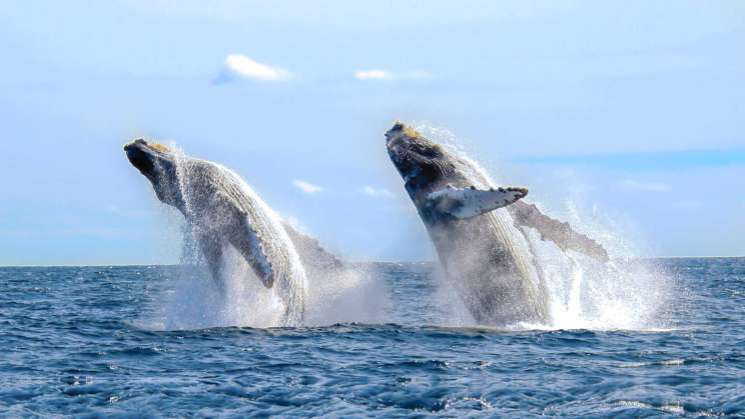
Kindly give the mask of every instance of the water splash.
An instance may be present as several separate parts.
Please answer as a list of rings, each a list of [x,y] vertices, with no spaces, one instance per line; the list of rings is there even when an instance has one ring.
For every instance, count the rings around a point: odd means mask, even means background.
[[[388,321],[391,308],[391,303],[386,283],[374,272],[363,266],[351,266],[347,268],[309,276],[309,290],[306,321],[306,325],[317,326],[354,322],[361,323],[379,323]]]
[[[635,260],[634,246],[616,230],[606,227],[612,221],[596,210],[588,217],[582,212],[580,203],[569,200],[565,204],[574,228],[597,239],[611,252],[612,262],[603,264],[583,255],[562,251],[550,242],[542,241],[539,234],[531,229],[525,229],[534,259],[546,286],[551,310],[551,321],[546,324],[514,324],[510,329],[620,329],[657,330],[669,327],[664,308],[672,297],[672,284],[667,276],[653,267]],[[225,267],[227,280],[220,287],[202,267],[201,253],[195,243],[191,226],[183,225],[184,238],[182,246],[182,271],[158,299],[159,311],[153,319],[140,323],[141,327],[160,330],[189,329],[225,326],[273,327],[281,324],[282,301],[274,291],[264,288],[240,255],[233,249],[226,249]],[[358,267],[353,269],[331,271],[307,276],[306,325],[325,325],[343,322],[363,322],[370,323],[388,321],[389,295],[385,282],[373,273]],[[441,313],[435,323],[451,326],[471,326],[474,321],[450,284],[441,279],[434,298]],[[491,181],[491,177],[481,165],[469,158],[462,141],[446,130],[418,124],[415,129],[472,163],[478,174]],[[173,143],[172,149],[180,151]]]
[[[263,287],[238,252],[231,248],[226,248],[226,274],[222,283],[213,280],[205,267],[192,264],[181,264],[175,277],[166,281],[154,297],[155,311],[150,317],[136,322],[137,327],[152,330],[189,330],[230,326],[264,328],[281,326],[284,307],[282,300],[270,289]],[[390,310],[389,293],[385,283],[373,273],[362,267],[352,267],[345,269],[332,271],[319,275],[307,276],[308,288],[304,326],[324,326],[339,323],[357,322],[362,323],[378,323],[387,321]]]
[[[231,170],[216,164],[188,157],[174,143],[167,150],[172,153],[176,177],[168,190],[168,202],[176,202],[183,215],[183,237],[181,266],[200,267],[183,272],[183,283],[165,298],[162,322],[165,328],[189,328],[193,326],[247,326],[264,327],[301,324],[303,316],[306,290],[305,273],[300,259],[279,218],[243,180]],[[251,223],[256,223],[256,237],[267,237],[265,241],[251,245],[261,247],[260,251],[269,255],[273,263],[274,283],[270,289],[265,288],[243,255],[226,242],[223,246],[219,279],[213,280],[211,274],[205,274],[205,259],[202,255],[200,243],[196,236],[202,231],[220,231],[233,220],[223,220],[228,214],[217,213],[214,208],[205,210],[202,200],[205,193],[209,193],[212,183],[218,183],[228,191],[235,190],[247,198],[244,210],[248,211]],[[191,312],[192,308],[197,308],[198,318]]]
[[[169,283],[158,299],[155,317],[137,323],[143,328],[165,330],[236,326],[264,328],[288,325],[325,325],[340,322],[373,322],[381,320],[387,304],[385,285],[363,269],[351,269],[305,270],[298,254],[301,249],[289,237],[279,216],[267,206],[243,179],[229,169],[220,166],[225,175],[233,178],[246,195],[262,207],[262,212],[270,219],[263,221],[275,224],[280,233],[276,240],[282,240],[291,247],[289,264],[298,270],[291,277],[301,279],[288,285],[296,290],[283,290],[280,283],[269,289],[264,287],[242,255],[229,244],[223,248],[221,280],[216,282],[209,273],[197,239],[198,230],[178,213],[172,215],[180,220],[182,234],[180,267],[178,277]],[[170,143],[170,148],[175,156],[179,193],[184,197],[185,214],[192,214],[190,160],[176,144]],[[292,303],[304,305],[305,318],[288,317],[287,312],[294,313]],[[286,296],[292,293],[301,294],[302,302]]]
[[[592,217],[584,216],[577,201],[567,200],[565,204],[573,228],[598,240],[611,252],[612,261],[604,264],[584,255],[569,251],[563,251],[551,242],[542,240],[539,233],[531,228],[524,228],[534,262],[542,277],[548,294],[550,309],[550,321],[546,324],[519,323],[510,327],[516,329],[594,329],[601,330],[616,329],[657,330],[669,327],[670,319],[666,318],[666,306],[672,297],[673,287],[669,277],[648,264],[640,262],[634,251],[636,247],[618,231],[605,227],[614,221],[594,209]],[[471,168],[476,176],[486,178],[492,187],[499,186],[492,179],[487,170],[477,162],[470,158],[466,150],[468,144],[446,129],[434,127],[425,122],[412,124],[420,133],[444,146],[450,152],[471,163]],[[540,203],[531,198],[547,216],[551,214]],[[463,312],[454,309],[452,313]]]

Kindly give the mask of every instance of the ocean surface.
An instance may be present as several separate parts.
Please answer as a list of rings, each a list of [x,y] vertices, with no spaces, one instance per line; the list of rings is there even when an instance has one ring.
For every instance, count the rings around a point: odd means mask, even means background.
[[[366,277],[377,286],[366,286],[364,293],[330,309],[336,316],[315,315],[316,326],[283,329],[222,326],[210,313],[223,308],[212,298],[172,298],[194,283],[180,280],[186,269],[176,266],[0,268],[0,416],[283,416],[481,416],[485,417],[576,416],[745,416],[745,258],[644,260],[667,278],[666,297],[654,311],[655,317],[637,325],[598,318],[577,329],[519,326],[498,329],[472,326],[457,317],[440,285],[435,264],[377,263],[361,265]],[[629,302],[646,295],[644,283],[630,292]],[[624,316],[631,306],[620,305],[614,317]],[[592,277],[584,279],[590,291]]]

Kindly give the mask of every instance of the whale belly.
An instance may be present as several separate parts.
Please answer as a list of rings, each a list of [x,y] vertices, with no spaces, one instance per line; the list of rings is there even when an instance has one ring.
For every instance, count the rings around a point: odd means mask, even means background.
[[[526,239],[514,225],[510,214],[503,208],[470,219],[445,221],[430,228],[430,233],[448,277],[451,281],[476,321],[481,324],[500,325],[521,321],[546,321],[548,312],[546,295]]]
[[[306,280],[305,270],[298,254],[278,215],[234,172],[217,164],[198,162],[183,170],[188,175],[184,193],[189,211],[184,215],[199,228],[202,236],[203,250],[214,276],[219,272],[221,247],[229,244],[236,248],[252,268],[254,273],[267,287],[275,289],[285,306],[283,325],[292,326],[302,324],[305,310]]]

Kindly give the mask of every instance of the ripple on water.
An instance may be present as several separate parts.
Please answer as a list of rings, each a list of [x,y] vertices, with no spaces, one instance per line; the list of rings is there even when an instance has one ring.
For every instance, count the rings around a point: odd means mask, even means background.
[[[678,278],[686,292],[676,295],[673,322],[657,329],[629,330],[546,330],[526,328],[492,328],[452,323],[437,309],[441,296],[431,266],[419,264],[379,264],[370,270],[387,283],[391,301],[379,324],[342,323],[290,329],[259,329],[231,327],[165,331],[141,326],[157,317],[159,300],[176,282],[178,270],[170,267],[0,268],[0,411],[9,416],[165,416],[382,416],[441,415],[453,417],[600,416],[745,416],[745,352],[745,324],[742,295],[745,285],[745,260],[686,259],[660,262]]]

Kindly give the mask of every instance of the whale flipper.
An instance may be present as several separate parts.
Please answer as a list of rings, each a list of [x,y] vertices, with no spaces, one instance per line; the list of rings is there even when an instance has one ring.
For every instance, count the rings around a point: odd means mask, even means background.
[[[287,220],[283,220],[283,226],[294,245],[303,263],[307,270],[314,270],[321,273],[327,273],[333,271],[342,269],[345,265],[340,259],[323,247],[317,239],[299,231]]]
[[[266,245],[262,242],[262,238],[258,236],[256,231],[252,226],[249,217],[244,213],[239,217],[240,227],[230,235],[229,240],[230,244],[236,248],[247,261],[257,276],[268,289],[273,286],[275,277],[274,270],[266,252]]]
[[[264,238],[258,233],[258,229],[253,226],[249,215],[246,211],[238,209],[239,205],[231,196],[223,192],[218,192],[213,196],[217,207],[224,208],[231,212],[231,216],[226,218],[237,220],[237,225],[234,225],[227,236],[227,241],[240,252],[257,276],[267,288],[272,288],[275,278],[274,271],[267,255],[268,244],[264,242]],[[213,270],[212,265],[209,259],[208,251],[203,248],[203,251],[210,264],[214,276],[215,272],[219,272],[219,268]],[[212,220],[213,224],[220,224],[219,217],[218,220]],[[220,217],[224,217],[223,213]]]
[[[528,192],[526,188],[516,187],[512,187],[483,190],[476,189],[475,187],[467,188],[454,188],[449,186],[447,187],[430,193],[427,197],[428,204],[439,212],[446,214],[458,219],[465,219],[474,217],[499,208],[509,205],[526,196]]]
[[[206,261],[211,274],[213,278],[218,284],[222,284],[221,276],[222,270],[222,244],[212,236],[205,234],[199,234],[198,239],[199,244]]]
[[[544,215],[534,204],[530,204],[523,202],[519,202],[508,209],[513,216],[515,221],[518,225],[535,228],[540,234],[542,240],[549,240],[553,242],[563,250],[571,249],[585,254],[604,263],[610,260],[607,251],[597,242],[587,236],[573,230],[567,222],[561,222]]]

